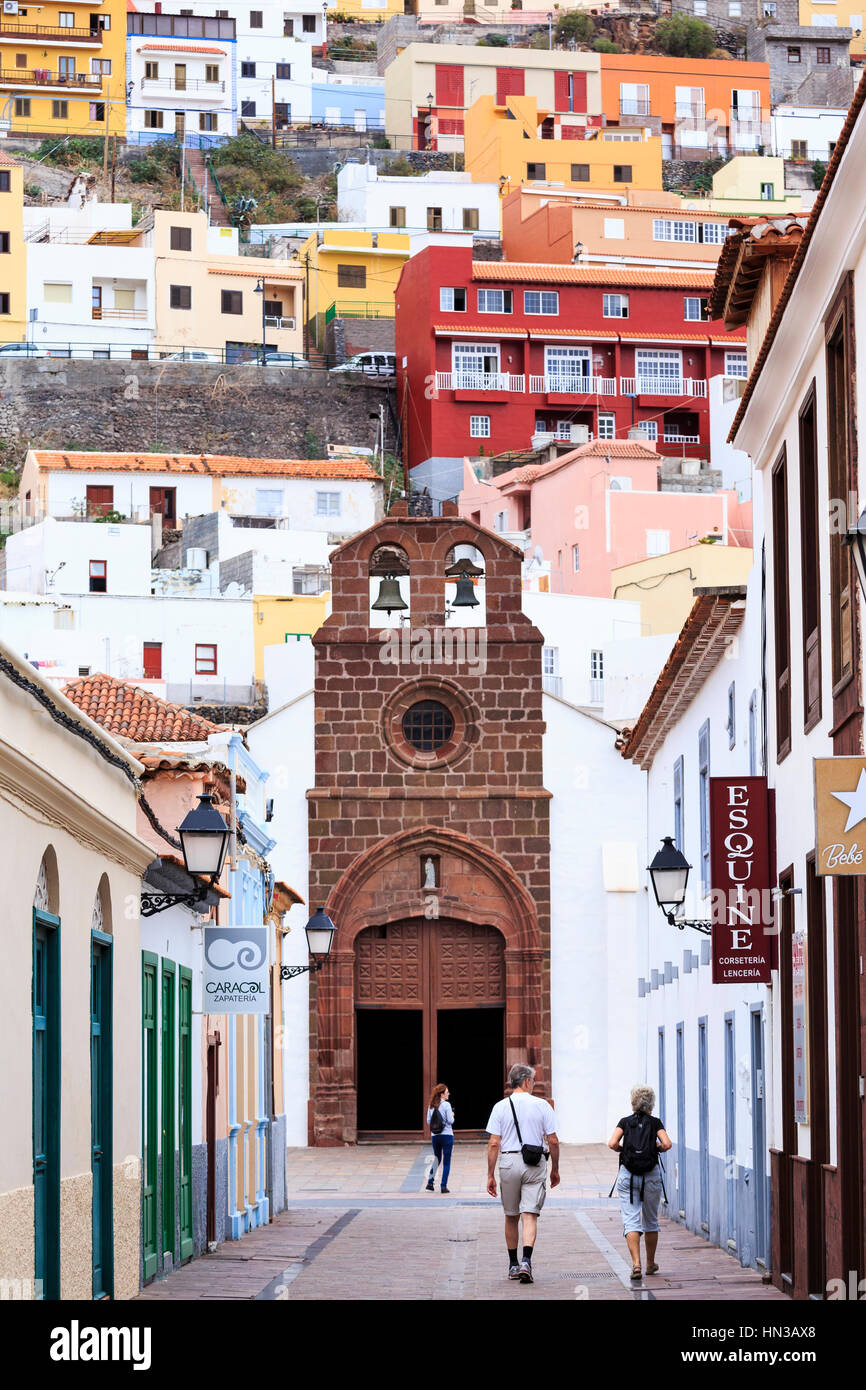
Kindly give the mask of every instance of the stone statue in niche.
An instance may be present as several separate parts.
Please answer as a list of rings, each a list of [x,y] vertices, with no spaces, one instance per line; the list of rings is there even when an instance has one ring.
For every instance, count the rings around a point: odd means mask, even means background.
[[[429,855],[424,862],[424,876],[423,889],[434,889],[438,886],[436,879],[436,866],[432,858]]]

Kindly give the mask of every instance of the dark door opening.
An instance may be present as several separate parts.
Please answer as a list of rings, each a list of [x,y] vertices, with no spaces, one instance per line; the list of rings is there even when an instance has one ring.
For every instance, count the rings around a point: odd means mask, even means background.
[[[357,1009],[356,1011],[357,1056],[358,1129],[365,1131],[419,1131],[424,1120],[423,1103],[423,1009]]]
[[[441,1009],[437,1010],[438,1036],[437,1059],[437,1080],[449,1086],[457,1131],[484,1130],[493,1105],[502,1098],[504,1083],[504,1009],[500,1007],[475,1009]]]

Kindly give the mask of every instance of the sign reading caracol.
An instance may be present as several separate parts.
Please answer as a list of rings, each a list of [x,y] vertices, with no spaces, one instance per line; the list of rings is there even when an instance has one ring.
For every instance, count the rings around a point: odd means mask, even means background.
[[[208,1014],[268,1013],[270,1004],[268,927],[228,927],[212,926],[204,928],[203,1009]]]
[[[712,895],[712,983],[770,983],[772,963],[773,921],[768,789],[765,777],[749,776],[738,778],[710,778],[710,836]]]

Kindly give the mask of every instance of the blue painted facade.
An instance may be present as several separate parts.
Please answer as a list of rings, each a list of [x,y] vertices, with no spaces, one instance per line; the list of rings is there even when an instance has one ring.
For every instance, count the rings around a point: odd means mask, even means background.
[[[312,124],[322,124],[362,130],[367,129],[385,131],[385,99],[384,86],[326,83],[313,82],[312,87]]]

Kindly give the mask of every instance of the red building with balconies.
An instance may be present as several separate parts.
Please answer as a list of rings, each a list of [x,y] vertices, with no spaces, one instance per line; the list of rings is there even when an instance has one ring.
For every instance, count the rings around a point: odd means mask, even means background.
[[[404,265],[396,295],[396,348],[404,445],[414,479],[440,498],[457,495],[463,483],[463,458],[526,449],[553,439],[579,445],[595,437],[624,439],[635,426],[666,456],[709,459],[708,381],[712,375],[747,376],[745,335],[706,318],[712,274],[702,269],[517,263],[473,260],[471,249],[430,246]]]

